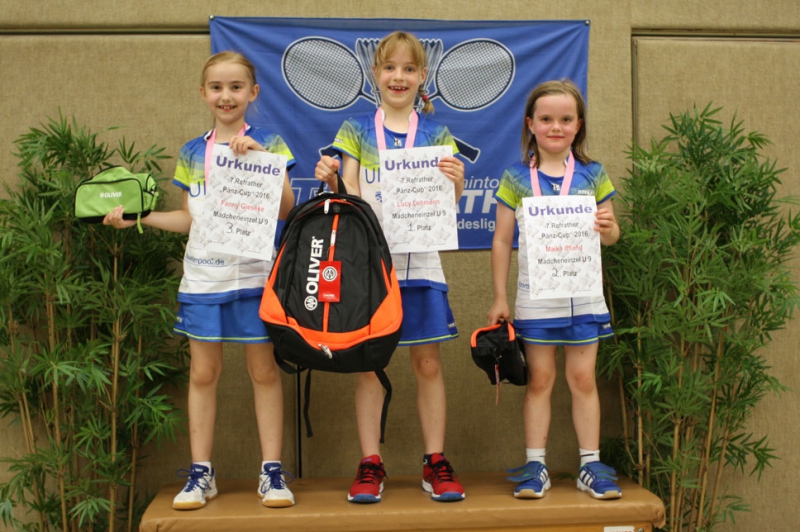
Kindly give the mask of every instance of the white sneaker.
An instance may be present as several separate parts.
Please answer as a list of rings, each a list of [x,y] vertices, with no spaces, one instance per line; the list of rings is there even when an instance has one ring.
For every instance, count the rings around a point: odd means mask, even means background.
[[[283,471],[278,463],[271,462],[264,465],[264,468],[259,477],[259,487],[257,491],[263,506],[272,508],[289,507],[295,505],[295,500],[293,494],[286,485],[284,474],[290,476],[290,482],[294,480],[290,473]]]
[[[188,479],[182,491],[173,499],[173,508],[177,510],[191,510],[201,508],[205,506],[207,501],[216,497],[218,493],[215,481],[215,472],[213,468],[209,469],[208,467],[196,464],[192,464],[191,470],[181,469],[177,474]]]

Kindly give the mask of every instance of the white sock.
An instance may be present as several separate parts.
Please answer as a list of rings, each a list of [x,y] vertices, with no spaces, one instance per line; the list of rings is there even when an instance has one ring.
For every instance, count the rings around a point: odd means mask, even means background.
[[[526,448],[526,454],[527,462],[532,462],[536,461],[546,465],[545,460],[546,448]]]
[[[210,461],[203,461],[199,462],[193,462],[193,464],[204,466],[208,468],[210,472],[211,468],[212,470],[212,465]]]
[[[593,451],[591,450],[579,449],[580,461],[580,467],[582,467],[588,463],[600,461],[600,451],[598,450]]]

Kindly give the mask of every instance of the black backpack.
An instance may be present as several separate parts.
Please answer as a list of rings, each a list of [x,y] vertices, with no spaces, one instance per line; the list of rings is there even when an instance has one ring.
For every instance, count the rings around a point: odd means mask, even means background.
[[[386,390],[381,419],[381,443],[384,438],[385,422],[391,395],[391,385],[385,371],[401,335],[402,309],[399,286],[387,242],[371,206],[359,197],[347,194],[340,176],[339,193],[323,192],[323,183],[317,196],[293,208],[288,215],[281,235],[278,254],[265,287],[259,313],[274,344],[276,361],[287,373],[296,373],[305,369],[345,373],[374,371]],[[308,413],[311,370],[306,377],[304,412],[308,437],[312,436]]]

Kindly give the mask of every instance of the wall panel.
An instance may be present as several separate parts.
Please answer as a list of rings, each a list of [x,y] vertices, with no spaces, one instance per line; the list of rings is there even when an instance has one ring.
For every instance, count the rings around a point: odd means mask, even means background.
[[[0,55],[3,59],[3,74],[0,87],[10,104],[0,107],[0,121],[5,126],[0,133],[0,171],[4,181],[12,182],[16,175],[16,160],[12,155],[13,139],[60,113],[97,132],[112,126],[122,128],[101,137],[114,143],[123,136],[135,140],[141,148],[155,144],[168,147],[168,153],[175,157],[181,144],[211,126],[210,116],[199,94],[200,70],[210,51],[209,36],[105,35],[0,35]],[[174,159],[163,166],[165,174],[171,177],[175,163]]]
[[[757,2],[743,2],[736,0],[718,0],[706,2],[700,2],[692,0],[638,0],[630,3],[633,29],[653,29],[661,31],[679,29],[697,32],[745,32],[790,33],[797,34],[800,21],[800,4],[794,0],[764,0]]]

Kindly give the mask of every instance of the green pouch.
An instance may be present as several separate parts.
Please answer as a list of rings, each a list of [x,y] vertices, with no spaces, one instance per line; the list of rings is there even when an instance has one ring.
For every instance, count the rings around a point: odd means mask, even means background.
[[[124,209],[123,219],[130,220],[136,220],[140,233],[141,229],[140,218],[148,215],[154,207],[158,194],[158,188],[155,179],[148,173],[135,174],[120,166],[115,166],[102,171],[93,177],[79,183],[76,189],[74,199],[74,215],[80,220],[87,223],[100,223],[109,212],[119,205],[123,205]]]

